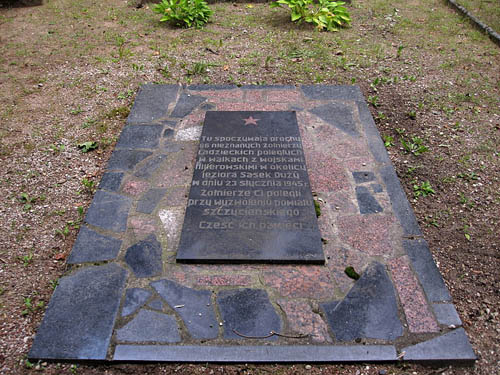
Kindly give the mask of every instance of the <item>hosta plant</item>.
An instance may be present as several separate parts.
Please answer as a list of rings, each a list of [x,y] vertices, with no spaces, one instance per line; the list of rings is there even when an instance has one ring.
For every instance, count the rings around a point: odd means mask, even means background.
[[[159,3],[153,6],[153,11],[161,15],[162,15],[161,22],[167,22],[179,27],[191,27],[200,28],[208,21],[213,12],[212,11],[204,0],[163,0]]]
[[[276,0],[269,5],[273,8],[278,7],[288,7],[291,11],[291,21],[299,23],[303,21],[314,24],[317,30],[338,31],[339,27],[344,27],[349,25],[351,21],[350,17],[345,7],[342,6],[346,3],[327,0]]]

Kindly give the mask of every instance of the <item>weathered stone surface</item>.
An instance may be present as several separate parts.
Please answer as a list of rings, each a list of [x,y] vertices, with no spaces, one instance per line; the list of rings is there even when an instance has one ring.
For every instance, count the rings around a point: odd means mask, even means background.
[[[116,232],[122,232],[126,231],[128,214],[131,206],[131,202],[130,198],[118,194],[106,192],[98,190],[95,195],[90,207],[86,214],[85,221],[90,224],[98,227]]]
[[[179,342],[181,339],[178,325],[174,317],[166,314],[145,310],[141,310],[136,317],[122,328],[117,330],[116,339],[121,342],[147,342],[170,343]]]
[[[462,322],[453,304],[440,304],[434,303],[433,308],[434,312],[439,323],[445,325],[449,326],[453,325],[457,327],[462,325]]]
[[[325,104],[314,108],[309,111],[314,114],[320,118],[324,121],[334,126],[348,134],[352,136],[358,136],[359,134],[357,129],[356,124],[353,118],[353,112],[351,107],[341,103],[332,102],[332,103]]]
[[[182,232],[176,260],[182,262],[265,262],[324,263],[320,235],[317,225],[307,171],[304,161],[299,130],[294,112],[207,112]],[[216,158],[212,161],[209,152],[215,149],[224,150],[232,145],[238,148],[256,143],[263,149],[279,150],[289,157],[276,157],[276,152],[264,153],[259,157]],[[212,171],[230,170],[234,172],[215,173],[218,177],[214,180]],[[206,199],[206,190],[213,194],[214,199]],[[221,137],[227,140],[216,140]]]
[[[451,301],[451,298],[437,267],[433,259],[427,244],[424,240],[403,240],[403,246],[407,253],[413,267],[426,294],[428,299],[432,302]]]
[[[363,186],[357,186],[355,190],[359,208],[361,214],[371,214],[381,212],[384,210],[377,201],[371,194],[367,187]]]
[[[153,157],[148,160],[136,171],[134,175],[137,177],[142,178],[148,178],[152,176],[162,165],[163,161],[167,160],[167,155],[163,154],[160,154]]]
[[[365,171],[354,171],[356,172],[352,172],[352,174],[356,184],[359,184],[367,182],[374,181],[375,180],[375,176],[373,172]]]
[[[144,148],[148,149],[155,148],[158,146],[159,139],[163,130],[163,125],[126,125],[123,129],[116,146],[117,149],[131,149]]]
[[[112,154],[108,162],[108,170],[115,170],[130,171],[134,169],[138,163],[150,156],[152,153],[151,151],[133,150],[125,150],[115,150]]]
[[[357,100],[364,101],[364,98],[359,87],[360,86],[340,85],[302,85],[301,88],[305,96],[310,99],[315,100]]]
[[[206,275],[197,277],[196,282],[197,285],[212,286],[249,286],[252,282],[251,276],[247,275]]]
[[[197,290],[183,286],[172,281],[164,279],[159,281],[152,282],[151,285],[158,293],[182,318],[191,336],[197,339],[208,339],[217,337],[218,333],[218,323],[215,317],[214,309],[211,303],[211,292],[204,290]]]
[[[139,217],[131,217],[129,223],[129,228],[132,232],[137,238],[143,238],[150,234],[154,233],[157,228],[155,221],[152,217]]]
[[[135,196],[141,195],[143,193],[149,189],[150,184],[146,181],[131,179],[127,181],[126,181],[123,186],[122,191],[130,195]]]
[[[121,314],[122,318],[123,317],[133,314],[146,303],[147,300],[151,297],[152,293],[146,289],[138,288],[131,288],[126,290],[125,295],[125,299]]]
[[[370,188],[371,187],[373,192],[375,193],[379,193],[383,192],[383,187],[379,184],[370,184]]]
[[[374,262],[365,270],[360,278],[342,301],[321,304],[331,328],[337,340],[342,341],[350,341],[360,338],[370,338],[386,340],[393,340],[402,335],[404,329],[399,319],[395,292],[392,284],[382,264]]]
[[[329,155],[318,151],[313,151],[306,154],[306,159],[310,177],[311,177],[311,187],[314,192],[324,192],[326,193],[350,189],[350,184],[344,169],[340,162]]]
[[[292,331],[301,334],[310,336],[313,341],[318,342],[330,342],[332,341],[329,335],[327,326],[320,316],[319,314],[313,312],[311,306],[306,302],[294,300],[279,300],[278,303],[285,313],[290,327]]]
[[[263,337],[270,335],[271,330],[278,333],[281,331],[281,321],[270,301],[266,291],[257,289],[234,289],[232,290],[224,290],[219,293],[217,300],[222,317],[224,326],[224,337],[230,339],[246,339],[240,335]],[[276,335],[267,339],[269,340],[276,339]]]
[[[102,261],[115,259],[120,249],[122,241],[108,236],[102,235],[84,225],[80,229],[80,230],[70,255],[67,260],[67,263],[71,264]]]
[[[141,197],[142,198],[138,201],[136,211],[148,214],[152,213],[155,208],[160,201],[165,195],[168,189],[160,188],[158,189],[151,189]]]
[[[472,362],[476,360],[476,357],[463,328],[459,328],[446,334],[418,344],[404,348],[400,351],[405,352],[404,360],[429,362],[434,361],[442,361],[453,360],[467,362]]]
[[[128,248],[125,255],[125,261],[127,264],[133,271],[136,277],[150,277],[159,275],[162,270],[162,253],[161,244],[157,241],[156,236],[152,234],[145,239]]]
[[[102,177],[101,181],[99,185],[99,189],[106,190],[114,192],[118,191],[119,188],[124,175],[124,173],[120,172],[106,172]]]
[[[170,128],[166,128],[163,134],[163,138],[172,138],[174,134],[174,130]]]
[[[164,85],[147,84],[142,85],[137,95],[133,106],[127,120],[127,124],[149,123],[162,117],[166,116],[169,104],[175,101],[179,86],[175,85]]]
[[[125,270],[115,264],[110,264],[102,266],[86,268],[61,279],[50,301],[32,347],[29,353],[29,358],[42,359],[82,359],[101,360],[105,359],[112,333],[114,324],[127,274]]]
[[[147,306],[153,309],[157,310],[162,311],[164,307],[164,304],[162,300],[158,298],[152,300]]]
[[[194,95],[183,93],[180,97],[170,117],[184,117],[191,113],[194,109],[206,100],[206,98],[202,96],[198,95]]]
[[[389,268],[402,305],[405,313],[408,326],[410,332],[420,333],[429,332],[438,332],[439,328],[428,305],[423,292],[413,272],[410,268],[407,257],[401,257],[390,260]]]

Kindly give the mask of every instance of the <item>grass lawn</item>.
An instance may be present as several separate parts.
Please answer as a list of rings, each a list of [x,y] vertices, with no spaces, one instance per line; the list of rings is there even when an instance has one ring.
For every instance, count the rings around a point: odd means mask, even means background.
[[[309,24],[291,24],[289,12],[260,3],[213,3],[214,16],[204,29],[176,29],[160,23],[148,3],[138,9],[134,3],[121,0],[45,0],[39,6],[21,6],[16,2],[0,7],[0,234],[0,373],[15,374],[34,372],[37,365],[44,374],[122,374],[126,373],[231,374],[377,374],[384,369],[389,374],[497,374],[500,357],[500,296],[499,259],[500,237],[500,48],[442,0],[354,0],[348,6],[353,26],[335,33],[317,32]],[[145,82],[228,84],[360,84],[402,183],[445,280],[479,359],[474,369],[432,369],[419,366],[400,365],[314,366],[306,370],[303,365],[222,366],[164,365],[74,366],[70,364],[27,364],[26,355],[57,280],[67,272],[65,257],[69,254],[81,222],[140,85]],[[458,1],[499,32],[498,1],[462,0]],[[428,182],[436,194],[418,198],[418,187]],[[98,149],[83,153],[76,145],[96,141]],[[422,145],[427,151],[415,152]]]

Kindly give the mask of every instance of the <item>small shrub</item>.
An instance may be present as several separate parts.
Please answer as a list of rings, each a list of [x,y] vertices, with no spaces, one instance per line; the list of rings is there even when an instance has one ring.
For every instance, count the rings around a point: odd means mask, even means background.
[[[346,3],[327,0],[278,0],[270,3],[271,8],[288,6],[291,11],[291,19],[294,23],[296,21],[299,23],[303,21],[314,24],[317,30],[338,31],[339,27],[349,26],[351,20],[347,10],[342,6]]]
[[[161,3],[157,4],[152,8],[154,12],[162,15],[161,22],[168,22],[179,27],[193,27],[200,28],[208,21],[213,12],[212,11],[204,0],[162,0]]]

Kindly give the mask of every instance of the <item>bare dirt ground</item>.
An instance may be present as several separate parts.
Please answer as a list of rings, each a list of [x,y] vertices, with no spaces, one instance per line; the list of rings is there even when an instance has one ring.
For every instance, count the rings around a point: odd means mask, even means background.
[[[130,374],[134,373],[227,374],[380,374],[499,374],[500,358],[500,249],[500,48],[440,0],[354,0],[348,8],[353,20],[352,27],[336,33],[318,33],[309,26],[290,24],[288,12],[257,3],[215,3],[213,21],[201,30],[179,30],[160,24],[148,5],[138,8],[134,4],[119,0],[46,0],[39,6],[24,6],[12,1],[0,9],[0,298],[0,374],[44,373],[49,374]],[[145,82],[177,83],[292,84],[360,84],[393,162],[453,298],[478,358],[475,368],[434,368],[412,365],[358,365],[354,366],[256,365],[103,365],[27,363],[26,355],[57,280],[66,273],[65,259],[73,244],[80,223],[124,122],[139,85]],[[84,154],[76,145],[85,142],[97,142],[98,148]],[[417,197],[426,181],[436,193]]]

